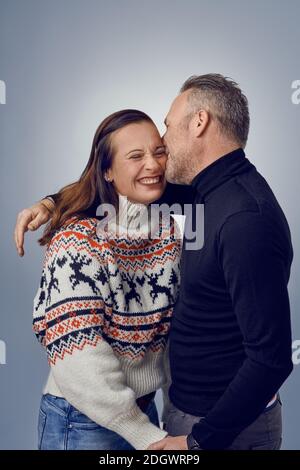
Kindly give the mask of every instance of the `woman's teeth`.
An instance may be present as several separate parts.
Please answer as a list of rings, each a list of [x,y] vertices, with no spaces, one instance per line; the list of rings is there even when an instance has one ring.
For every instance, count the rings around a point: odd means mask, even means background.
[[[146,178],[143,178],[139,180],[140,183],[147,184],[155,184],[159,183],[160,179],[159,175],[158,177],[148,178],[150,177]]]

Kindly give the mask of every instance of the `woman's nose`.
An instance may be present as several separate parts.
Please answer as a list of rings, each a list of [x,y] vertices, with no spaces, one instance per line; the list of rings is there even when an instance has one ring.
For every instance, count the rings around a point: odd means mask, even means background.
[[[156,158],[153,156],[152,155],[148,155],[146,158],[145,165],[145,169],[149,169],[151,170],[160,168],[160,166],[157,157]]]

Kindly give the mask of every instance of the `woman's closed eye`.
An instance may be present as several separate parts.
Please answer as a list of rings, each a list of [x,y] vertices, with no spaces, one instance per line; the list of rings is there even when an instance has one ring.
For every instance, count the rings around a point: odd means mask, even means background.
[[[133,160],[140,159],[144,156],[140,154],[137,154],[135,155],[130,156],[129,160],[130,159],[135,159]]]
[[[153,155],[154,157],[158,157],[165,156],[166,154],[165,148],[161,148],[156,151],[155,152]],[[134,154],[130,156],[129,159],[133,159],[136,160],[140,159],[144,157],[144,154]]]
[[[166,156],[166,147],[164,146],[160,146],[162,147],[157,148],[154,154],[155,158],[156,157]]]

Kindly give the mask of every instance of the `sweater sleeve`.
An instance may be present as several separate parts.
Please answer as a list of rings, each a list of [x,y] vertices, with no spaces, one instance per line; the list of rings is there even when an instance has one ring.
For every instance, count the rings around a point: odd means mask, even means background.
[[[193,426],[192,433],[203,449],[223,449],[228,447],[242,430],[252,423],[264,410],[266,406],[293,369],[291,358],[291,334],[289,301],[287,287],[292,256],[292,251],[289,235],[273,223],[268,222],[264,216],[255,212],[241,212],[230,217],[222,227],[219,238],[219,261],[243,338],[246,358],[243,364],[224,393],[207,415]]]
[[[97,193],[95,198],[91,205],[87,208],[86,208],[84,212],[85,212],[86,216],[91,217],[95,217],[97,212],[97,209],[100,204],[100,199],[98,193]],[[59,199],[59,191],[58,193],[46,195],[44,198],[47,198],[51,199],[54,204],[57,204]]]
[[[40,341],[46,348],[48,359],[54,379],[66,400],[96,423],[117,433],[137,449],[145,449],[152,443],[165,437],[166,433],[151,423],[147,415],[143,413],[137,405],[135,391],[129,387],[117,356],[105,338],[106,322],[103,297],[99,289],[101,282],[101,261],[97,254],[92,240],[82,234],[69,231],[58,235],[51,243],[46,253],[41,284],[34,301],[34,330]]]
[[[166,186],[165,190],[161,198],[154,202],[153,204],[167,204],[175,209],[175,213],[182,214],[184,213],[184,205],[193,203],[196,193],[194,188],[190,185],[182,185],[170,183],[168,182]],[[96,215],[97,209],[100,203],[100,199],[97,193],[97,195],[91,206],[86,209],[86,214],[92,217]],[[51,198],[55,205],[58,201],[59,197],[59,193],[56,193],[45,196],[45,198]],[[179,206],[177,211],[176,206]]]
[[[43,200],[44,199],[46,198],[50,198],[52,199],[54,203],[58,203],[57,202],[59,195],[58,193],[54,193],[56,194],[51,194],[44,196]]]
[[[167,184],[164,192],[159,200],[155,201],[155,204],[167,204],[171,206],[174,205],[179,205],[182,215],[184,208],[184,204],[192,204],[195,198],[196,191],[193,186],[189,185],[185,185],[175,184],[167,182]]]

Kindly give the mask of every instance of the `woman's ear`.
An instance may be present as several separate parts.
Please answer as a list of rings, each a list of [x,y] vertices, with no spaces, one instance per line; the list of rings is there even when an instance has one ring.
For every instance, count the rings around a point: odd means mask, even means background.
[[[112,173],[111,175],[111,171],[110,169],[108,170],[104,173],[104,178],[106,181],[111,183],[112,181],[113,183]]]

